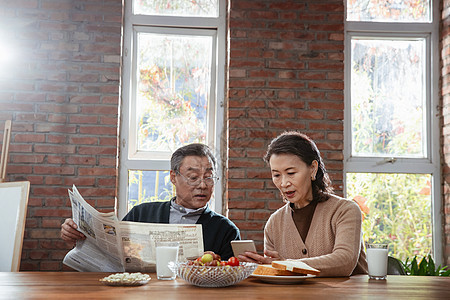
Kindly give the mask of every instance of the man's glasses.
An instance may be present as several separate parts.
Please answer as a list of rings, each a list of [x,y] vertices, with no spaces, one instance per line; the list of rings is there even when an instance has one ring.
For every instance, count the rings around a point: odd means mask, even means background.
[[[220,178],[212,176],[210,177],[202,178],[198,176],[191,176],[189,177],[185,176],[179,172],[177,171],[176,173],[184,178],[187,184],[191,186],[196,186],[200,185],[202,181],[204,181],[206,185],[211,186],[215,184],[219,179]]]

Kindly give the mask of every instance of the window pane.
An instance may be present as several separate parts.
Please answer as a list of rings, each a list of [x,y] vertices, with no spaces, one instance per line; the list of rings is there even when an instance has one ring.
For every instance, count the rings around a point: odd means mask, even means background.
[[[347,21],[361,21],[384,22],[431,22],[431,17],[430,6],[431,4],[429,0],[351,0],[347,0]]]
[[[426,109],[425,54],[425,40],[376,40],[352,39],[351,46],[351,78],[352,156],[389,156],[422,158],[427,156],[425,144],[426,140],[426,127],[424,115]]]
[[[424,256],[432,253],[431,194],[431,174],[386,174],[364,173],[347,173],[347,198],[355,200],[359,205],[363,213],[363,233],[364,241],[388,243],[390,254],[402,260],[415,255]]]
[[[183,145],[195,142],[206,143],[207,129],[207,114],[210,97],[211,76],[212,36],[194,36],[148,33],[138,33],[138,48],[137,75],[138,89],[136,97],[136,112],[138,133],[137,146],[139,151],[160,151],[171,152]]]
[[[169,201],[174,194],[172,185],[170,181],[170,171],[148,171],[135,170],[129,171],[128,196],[128,211],[134,206],[146,202],[165,201]]]
[[[194,1],[178,0],[133,0],[133,6],[134,14],[162,15],[171,16],[181,16],[204,17],[218,17],[218,4],[217,0],[198,0]]]

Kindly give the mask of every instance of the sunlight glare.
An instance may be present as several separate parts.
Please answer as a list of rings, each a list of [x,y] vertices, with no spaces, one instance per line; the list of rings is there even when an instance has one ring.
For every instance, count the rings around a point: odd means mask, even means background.
[[[14,50],[9,46],[5,43],[6,44],[0,44],[0,63],[3,64],[7,64],[11,63],[14,59],[15,55],[14,54]]]

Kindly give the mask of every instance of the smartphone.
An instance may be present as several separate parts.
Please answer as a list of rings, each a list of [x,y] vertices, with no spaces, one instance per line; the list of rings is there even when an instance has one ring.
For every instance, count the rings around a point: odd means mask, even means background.
[[[247,251],[256,253],[256,248],[253,240],[234,240],[230,242],[232,243],[231,244],[234,255],[236,257],[241,254],[242,254]]]

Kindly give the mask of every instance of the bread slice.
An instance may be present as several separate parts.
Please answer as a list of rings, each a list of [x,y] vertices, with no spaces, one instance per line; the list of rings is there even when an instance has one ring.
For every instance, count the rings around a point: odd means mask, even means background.
[[[283,261],[272,261],[272,267],[273,267],[280,270],[289,271],[296,273],[305,274],[319,275],[320,271],[307,265],[307,264],[299,260],[285,260]]]
[[[299,274],[290,271],[277,269],[273,267],[269,264],[261,264],[263,265],[258,265],[256,269],[253,273],[255,275],[261,275],[280,276],[294,276]]]

